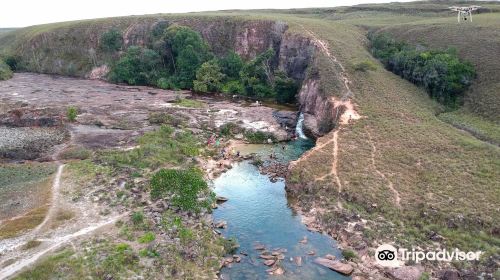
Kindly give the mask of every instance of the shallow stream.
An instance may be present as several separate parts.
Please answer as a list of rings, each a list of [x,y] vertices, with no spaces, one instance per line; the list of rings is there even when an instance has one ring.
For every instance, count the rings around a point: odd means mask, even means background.
[[[260,174],[259,169],[248,161],[238,163],[214,181],[214,188],[217,195],[228,198],[228,201],[220,205],[214,212],[214,221],[227,221],[227,228],[221,230],[224,237],[235,237],[240,246],[236,254],[248,254],[243,256],[240,263],[233,263],[231,268],[225,268],[221,271],[223,279],[264,279],[268,278],[293,279],[345,279],[349,278],[312,262],[317,257],[323,257],[327,254],[333,255],[338,259],[342,258],[341,253],[337,248],[335,240],[326,235],[309,231],[301,221],[301,217],[292,210],[288,203],[285,190],[285,181],[281,179],[274,183],[270,181],[269,176]],[[286,144],[284,150],[282,144],[276,145],[247,145],[238,147],[242,154],[256,153],[267,160],[272,152],[276,154],[279,161],[286,162],[297,159],[300,155],[313,146],[313,142],[307,139],[301,138]],[[268,252],[286,249],[285,256],[279,265],[286,272],[280,276],[270,276],[266,270],[270,269],[259,256],[262,252],[255,249],[255,245],[264,245]],[[302,257],[302,265],[298,266],[291,258]],[[305,237],[307,238],[307,244],[299,243]]]

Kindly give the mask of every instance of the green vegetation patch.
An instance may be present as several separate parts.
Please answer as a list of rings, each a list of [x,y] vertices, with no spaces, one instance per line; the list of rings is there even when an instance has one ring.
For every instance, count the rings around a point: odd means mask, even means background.
[[[200,101],[192,99],[181,98],[177,98],[175,102],[176,104],[182,107],[193,108],[200,108],[204,107],[204,103]]]
[[[151,178],[151,196],[154,198],[159,198],[168,194],[172,194],[173,196],[171,200],[173,205],[177,206],[184,210],[199,211],[203,208],[209,208],[212,203],[212,199],[198,199],[207,196],[211,196],[211,193],[201,171],[197,169],[182,170],[172,169],[161,169]]]
[[[271,142],[276,142],[276,138],[275,137],[272,133],[268,133],[260,131],[246,131],[244,135],[247,140],[248,141],[253,144],[258,144],[267,143],[270,138],[273,141]]]
[[[0,165],[0,190],[7,186],[21,184],[41,180],[46,178],[53,174],[56,170],[55,164],[25,164],[21,165],[17,164],[7,165]]]
[[[76,120],[78,113],[78,109],[76,107],[72,106],[71,106],[67,108],[67,112],[66,113],[67,119],[71,122],[77,121]]]
[[[373,55],[382,61],[387,69],[416,84],[424,87],[431,97],[441,103],[453,107],[457,107],[462,101],[463,95],[470,85],[476,74],[474,68],[471,63],[460,60],[455,50],[449,49],[445,51],[438,50],[417,48],[409,45],[404,42],[395,40],[386,33],[382,33],[369,36],[371,43],[371,48]]]
[[[7,80],[13,77],[13,73],[10,67],[4,61],[0,59],[0,80]]]
[[[147,167],[155,168],[163,165],[167,163],[176,164],[180,164],[188,157],[193,157],[199,155],[199,150],[200,144],[197,138],[191,132],[183,131],[174,132],[174,130],[171,126],[162,125],[158,130],[151,132],[145,134],[138,139],[138,148],[128,151],[104,151],[100,153],[99,160],[104,164],[115,168],[126,167],[146,168]]]
[[[146,47],[130,46],[117,62],[112,62],[112,67],[109,77],[111,81],[127,83],[131,85],[151,85],[166,89],[191,89],[201,93],[223,92],[229,94],[243,95],[254,98],[275,100],[280,103],[293,103],[299,87],[296,81],[288,77],[285,73],[275,70],[275,63],[276,51],[271,48],[246,63],[236,52],[230,52],[225,56],[218,58],[210,50],[208,46],[199,33],[186,26],[163,24],[152,30],[151,41]],[[121,43],[118,39],[119,33],[115,30],[108,30],[101,38],[101,48],[108,52],[114,50],[115,52],[121,48]]]
[[[477,138],[482,140],[493,144],[500,145],[500,128],[499,124],[493,122],[468,112],[464,110],[456,110],[458,111],[447,112],[439,115],[438,117],[442,120],[447,122],[460,129],[462,129],[472,134]]]

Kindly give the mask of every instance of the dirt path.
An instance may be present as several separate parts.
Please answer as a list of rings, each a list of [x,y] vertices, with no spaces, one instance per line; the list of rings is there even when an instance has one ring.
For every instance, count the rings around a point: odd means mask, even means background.
[[[50,207],[43,221],[33,230],[32,234],[38,234],[48,222],[54,215],[56,211],[57,207],[57,203],[58,199],[61,179],[65,165],[60,163],[59,163],[56,175],[53,182],[51,190],[52,192]]]
[[[39,258],[61,246],[71,241],[75,238],[88,234],[98,229],[111,224],[115,222],[119,219],[125,216],[128,213],[124,213],[102,222],[89,226],[78,231],[74,233],[63,236],[58,237],[51,239],[39,239],[41,241],[49,243],[49,245],[43,249],[34,253],[34,254],[27,258],[23,258],[20,260],[0,270],[0,279],[6,279],[12,276],[26,267],[35,263]]]
[[[374,169],[377,174],[388,183],[388,186],[387,186],[394,196],[394,200],[397,207],[400,208],[400,195],[398,191],[394,188],[394,184],[392,182],[385,174],[378,170],[376,163],[376,161],[377,149],[373,140],[371,134],[368,130],[366,130],[368,137],[370,143],[372,147],[371,158],[371,162]]]
[[[351,120],[355,120],[360,118],[360,116],[356,111],[353,104],[350,99],[353,95],[350,86],[351,82],[345,68],[335,55],[331,54],[328,43],[318,38],[315,33],[307,29],[301,25],[301,26],[312,39],[314,43],[329,59],[332,64],[338,66],[340,70],[340,75],[346,90],[340,101],[333,96],[329,99],[335,106],[333,107],[340,108],[342,105],[345,109],[341,115],[336,117],[336,120],[339,125],[333,133],[332,138],[325,142],[315,147],[311,152],[315,151],[324,147],[324,146],[333,142],[333,152],[332,150],[333,160],[330,172],[323,176],[316,179],[316,181],[321,180],[331,175],[334,177],[338,190],[339,197],[338,202],[338,206],[341,210],[343,208],[341,203],[340,196],[342,189],[342,184],[338,172],[338,163],[339,145],[338,143],[340,127],[343,125],[348,125]],[[304,156],[310,156],[310,153]]]

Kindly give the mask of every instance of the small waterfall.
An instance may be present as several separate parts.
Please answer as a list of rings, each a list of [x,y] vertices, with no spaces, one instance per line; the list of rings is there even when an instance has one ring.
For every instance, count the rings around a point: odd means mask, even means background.
[[[296,134],[299,138],[304,139],[308,139],[306,135],[305,135],[303,130],[304,114],[301,112],[298,119],[296,126]]]

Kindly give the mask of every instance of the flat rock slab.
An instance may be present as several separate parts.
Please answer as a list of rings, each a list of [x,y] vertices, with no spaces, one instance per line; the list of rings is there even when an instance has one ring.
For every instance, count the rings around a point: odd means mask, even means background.
[[[314,260],[315,263],[326,267],[330,269],[345,275],[349,275],[353,272],[353,268],[350,264],[345,264],[339,261],[330,260],[325,258],[321,258],[319,257]]]

